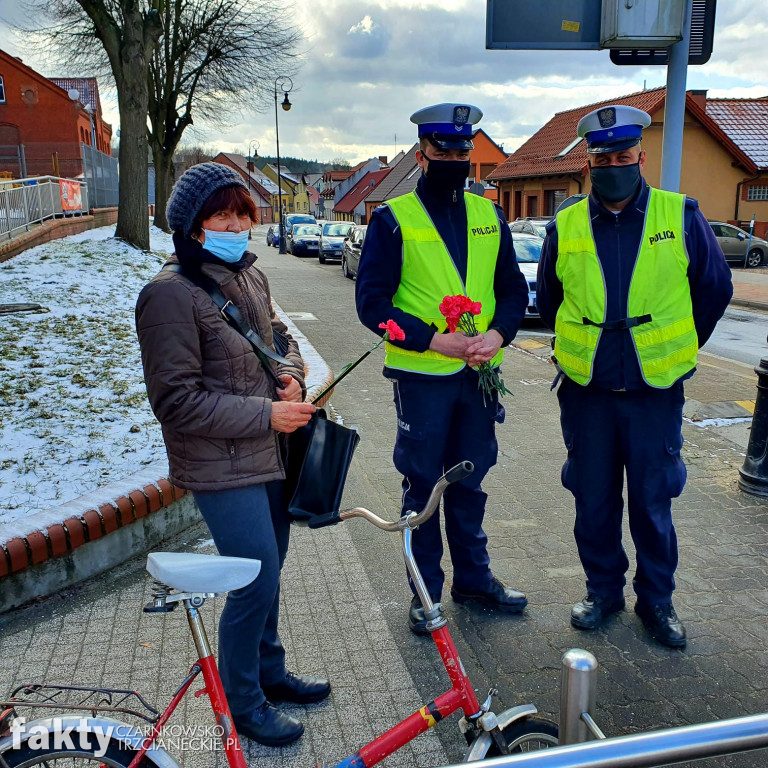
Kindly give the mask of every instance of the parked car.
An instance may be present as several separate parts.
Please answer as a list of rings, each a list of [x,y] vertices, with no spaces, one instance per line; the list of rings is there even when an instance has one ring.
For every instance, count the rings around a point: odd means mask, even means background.
[[[543,239],[546,235],[545,224],[553,218],[551,217],[527,217],[523,218],[519,218],[509,224],[511,233],[523,233],[537,236]]]
[[[298,223],[317,224],[315,217],[309,214],[298,214],[294,213],[292,214],[284,214],[283,218],[284,226],[284,230],[286,234],[291,230],[292,226]]]
[[[317,254],[319,249],[320,227],[315,224],[298,223],[293,225],[287,234],[286,241],[286,247],[288,252],[296,256],[305,255],[313,256]]]
[[[269,246],[279,247],[279,224],[273,224],[268,227],[266,238],[266,244]]]
[[[351,228],[348,235],[344,238],[342,251],[341,262],[342,269],[344,276],[350,279],[354,279],[358,270],[361,251],[367,229],[367,225],[356,225]]]
[[[764,264],[768,264],[768,241],[754,236],[749,241],[749,233],[735,226],[726,223],[711,221],[710,225],[716,238],[722,249],[727,261],[735,262],[748,267],[758,267]],[[746,251],[749,244],[749,252]]]
[[[341,260],[344,239],[348,234],[353,225],[351,222],[327,222],[322,227],[318,257],[321,264],[331,259],[336,260]]]
[[[512,236],[517,262],[528,284],[529,294],[529,302],[526,311],[526,317],[539,318],[539,312],[536,305],[537,271],[544,240],[540,236],[519,232],[513,232]]]

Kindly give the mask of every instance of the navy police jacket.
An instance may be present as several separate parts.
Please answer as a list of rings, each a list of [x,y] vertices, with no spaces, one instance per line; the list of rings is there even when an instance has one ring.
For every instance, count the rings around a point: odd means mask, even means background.
[[[643,231],[649,188],[644,180],[634,198],[618,215],[606,209],[592,193],[588,198],[593,235],[606,286],[606,321],[614,321],[627,317],[627,304],[630,284]],[[725,261],[722,251],[696,200],[687,197],[684,214],[685,243],[689,259],[688,275],[690,286],[694,321],[700,348],[706,343],[724,312],[732,296],[731,272]],[[649,388],[643,378],[629,329],[621,330],[606,330],[602,333],[595,356],[592,380],[588,386],[614,390],[637,390]],[[547,236],[544,242],[537,276],[537,306],[542,319],[550,328],[554,328],[557,311],[563,299],[562,285],[556,274],[558,239],[555,221],[547,223]],[[683,378],[692,376],[692,371]]]
[[[400,282],[402,258],[402,238],[396,219],[386,205],[374,209],[366,234],[356,280],[356,307],[361,322],[377,335],[382,336],[379,324],[391,318],[404,330],[406,340],[397,343],[404,348],[421,352],[429,348],[435,329],[418,318],[394,307],[392,301]],[[505,347],[515,337],[528,304],[528,287],[516,261],[510,232],[501,209],[496,205],[501,239],[494,280],[496,306],[494,318],[490,326],[501,334]],[[423,175],[417,183],[416,192],[434,223],[460,274],[462,281],[466,280],[468,249],[466,208],[462,192],[458,191],[455,201],[451,190],[434,190]],[[384,374],[391,378],[421,377],[426,374],[385,369]]]

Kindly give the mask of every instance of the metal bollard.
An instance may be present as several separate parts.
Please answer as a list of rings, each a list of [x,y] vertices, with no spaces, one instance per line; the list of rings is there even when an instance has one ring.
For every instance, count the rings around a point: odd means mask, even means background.
[[[574,648],[566,652],[562,659],[560,704],[559,745],[568,745],[587,741],[591,731],[582,715],[586,712],[590,721],[595,702],[598,663],[594,655],[583,649]]]
[[[755,495],[768,496],[768,358],[763,358],[754,370],[758,375],[757,394],[747,451],[747,455],[742,466],[739,470],[739,478],[738,483],[741,490]]]

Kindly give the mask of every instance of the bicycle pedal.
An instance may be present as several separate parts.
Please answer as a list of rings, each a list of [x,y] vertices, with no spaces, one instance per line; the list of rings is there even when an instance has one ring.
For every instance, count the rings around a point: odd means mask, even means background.
[[[156,606],[153,602],[149,602],[143,606],[143,613],[167,613],[173,611],[177,607],[178,603],[165,603],[161,606]]]

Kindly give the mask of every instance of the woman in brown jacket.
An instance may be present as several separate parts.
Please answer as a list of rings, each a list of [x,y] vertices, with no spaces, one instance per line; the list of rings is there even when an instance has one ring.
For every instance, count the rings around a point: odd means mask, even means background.
[[[167,213],[176,252],[165,268],[144,287],[137,301],[136,320],[146,386],[151,406],[162,427],[173,484],[191,490],[221,555],[261,559],[261,574],[250,586],[229,593],[219,624],[219,668],[237,731],[265,745],[280,746],[300,738],[305,726],[271,705],[274,701],[313,702],[327,698],[331,688],[327,680],[287,673],[284,662],[285,653],[278,634],[279,578],[288,545],[290,523],[283,497],[284,468],[281,453],[282,436],[306,424],[316,408],[304,402],[305,390],[300,349],[273,311],[267,278],[255,265],[256,256],[247,251],[249,233],[257,210],[241,177],[232,169],[212,162],[192,166],[178,179],[168,203]],[[247,340],[226,321],[200,282],[214,284],[268,346],[273,346],[274,331],[288,338],[286,357],[293,365],[271,363],[273,373],[267,371]]]

